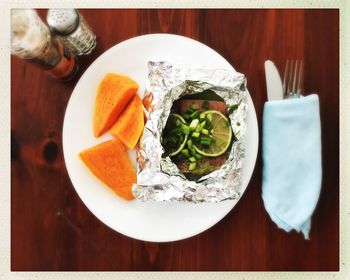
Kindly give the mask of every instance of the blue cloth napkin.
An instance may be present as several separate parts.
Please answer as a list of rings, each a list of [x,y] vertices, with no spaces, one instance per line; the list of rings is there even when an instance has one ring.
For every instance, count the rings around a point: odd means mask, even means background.
[[[265,207],[271,218],[275,222],[279,228],[283,229],[288,232],[293,229],[304,234],[305,239],[309,239],[309,233],[311,226],[311,217],[317,204],[320,194],[322,175],[321,150],[321,135],[319,105],[319,100],[317,94],[313,94],[305,97],[265,102],[263,118],[262,156],[263,160],[263,174],[262,195]]]

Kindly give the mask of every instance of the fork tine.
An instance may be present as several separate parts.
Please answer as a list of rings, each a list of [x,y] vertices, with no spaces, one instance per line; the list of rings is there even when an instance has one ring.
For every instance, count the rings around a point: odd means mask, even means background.
[[[288,78],[289,64],[289,60],[287,60],[286,63],[285,67],[285,71],[283,81],[283,98],[286,98],[287,96],[287,89],[288,85],[287,87]]]
[[[301,81],[303,74],[303,60],[300,60],[299,73],[298,82],[296,92],[298,97],[300,97],[301,89]]]
[[[290,67],[288,75],[288,79],[287,88],[286,98],[290,97],[291,94],[293,90],[293,76],[295,65],[294,60],[291,60],[290,63]]]
[[[297,76],[298,71],[297,73],[298,69],[298,60],[295,60],[294,68],[293,83],[291,94],[293,95],[296,94],[297,90],[297,77],[298,75]]]
[[[301,87],[301,82],[303,74],[303,60],[287,60],[286,63],[284,76],[283,81],[283,98],[296,97],[300,97]]]

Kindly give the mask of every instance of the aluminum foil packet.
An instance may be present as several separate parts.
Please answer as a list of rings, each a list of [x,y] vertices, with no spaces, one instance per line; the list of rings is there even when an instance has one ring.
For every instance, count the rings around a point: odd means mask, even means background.
[[[143,136],[141,140],[137,153],[138,168],[137,173],[137,182],[132,189],[137,200],[146,201],[183,201],[196,203],[203,202],[218,202],[230,199],[239,199],[241,194],[241,170],[244,159],[244,138],[246,133],[247,97],[246,79],[244,75],[233,70],[217,69],[187,65],[178,65],[162,61],[162,62],[148,62],[149,76],[149,82],[147,86],[145,99],[149,101],[149,108]],[[171,110],[174,101],[184,96],[202,92],[209,89],[213,91],[224,100],[228,108],[234,108],[233,112],[229,114],[234,140],[227,159],[220,169],[203,176],[196,181],[187,180],[183,173],[179,170],[176,164],[168,157],[162,158],[164,151],[161,142],[161,136]]]

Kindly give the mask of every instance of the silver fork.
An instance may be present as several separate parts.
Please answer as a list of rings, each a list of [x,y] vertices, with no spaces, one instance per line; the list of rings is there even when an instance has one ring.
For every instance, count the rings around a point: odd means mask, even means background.
[[[285,71],[283,81],[283,97],[284,99],[289,98],[298,98],[300,97],[301,87],[301,81],[303,73],[303,60],[287,60],[285,68]]]

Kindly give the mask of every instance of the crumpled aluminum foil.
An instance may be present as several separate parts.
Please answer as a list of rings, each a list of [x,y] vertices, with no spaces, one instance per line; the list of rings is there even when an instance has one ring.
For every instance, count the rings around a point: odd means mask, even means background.
[[[146,98],[151,97],[151,105],[147,115],[147,121],[137,154],[138,169],[137,174],[137,183],[133,189],[134,194],[137,199],[143,201],[185,201],[197,203],[202,202],[218,202],[229,199],[239,199],[241,192],[241,170],[244,158],[244,137],[246,133],[247,97],[246,79],[244,75],[233,70],[191,67],[191,65],[177,65],[166,62],[149,62],[149,84],[146,90]],[[169,157],[161,158],[164,150],[161,144],[161,136],[174,101],[185,95],[201,92],[210,89],[225,100],[227,106],[235,105],[237,109],[229,115],[235,139],[227,160],[219,169],[194,181],[188,181]]]

